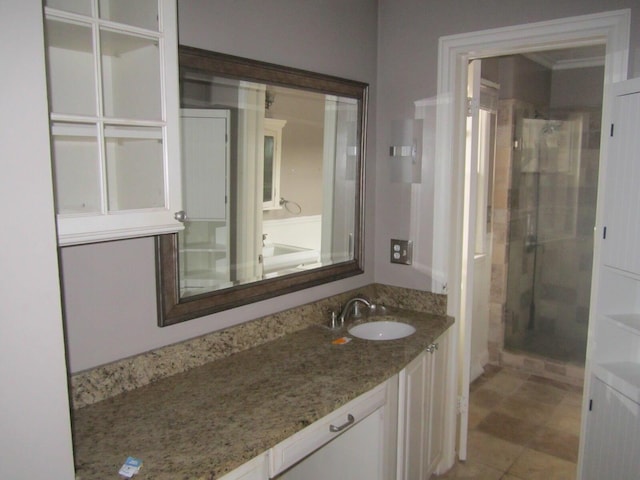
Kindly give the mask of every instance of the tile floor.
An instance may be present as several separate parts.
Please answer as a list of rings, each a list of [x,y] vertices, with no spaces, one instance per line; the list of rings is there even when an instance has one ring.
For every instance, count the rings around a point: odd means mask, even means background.
[[[468,459],[455,465],[448,473],[432,479],[501,480],[575,480],[578,450],[582,393],[580,388],[555,381],[505,368],[491,367],[471,385],[469,422]]]

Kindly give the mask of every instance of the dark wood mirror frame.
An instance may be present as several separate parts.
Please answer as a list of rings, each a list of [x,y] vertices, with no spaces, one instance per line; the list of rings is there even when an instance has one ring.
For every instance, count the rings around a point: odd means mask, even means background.
[[[179,291],[178,234],[167,234],[156,237],[156,268],[158,315],[158,324],[162,327],[289,293],[363,273],[364,233],[364,156],[366,140],[366,121],[368,85],[364,83],[272,64],[184,46],[179,46],[179,67],[224,77],[252,81],[350,98],[358,100],[358,129],[359,145],[356,166],[356,183],[354,249],[352,260],[245,284],[181,299]]]

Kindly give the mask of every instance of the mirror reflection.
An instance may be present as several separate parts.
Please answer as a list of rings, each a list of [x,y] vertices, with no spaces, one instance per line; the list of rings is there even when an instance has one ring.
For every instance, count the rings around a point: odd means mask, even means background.
[[[183,69],[181,76],[181,112],[184,207],[187,217],[184,231],[179,234],[180,293],[185,297],[354,259],[353,239],[355,224],[355,162],[348,159],[358,150],[355,142],[358,105],[355,99],[229,78]],[[337,201],[341,208],[333,209]]]
[[[157,260],[159,324],[165,326],[199,316],[362,273],[363,150],[367,84],[187,47],[180,47],[180,65],[183,202],[186,218],[184,232],[157,237]]]

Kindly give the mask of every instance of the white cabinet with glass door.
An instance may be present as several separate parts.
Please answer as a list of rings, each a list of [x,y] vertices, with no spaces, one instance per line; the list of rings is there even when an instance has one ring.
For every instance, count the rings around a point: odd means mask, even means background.
[[[179,244],[180,286],[182,296],[188,296],[219,288],[230,286],[229,247],[229,176],[230,163],[229,135],[230,109],[181,109],[182,169],[184,200],[184,210],[186,214],[185,228],[178,237]]]
[[[181,208],[180,188],[176,2],[171,0],[98,0],[88,1],[66,0],[45,0],[45,33],[53,167],[59,244],[66,245],[179,231],[183,226],[173,217]]]
[[[286,124],[286,120],[270,118],[264,118],[264,158],[263,181],[263,210],[271,210],[281,208],[280,199],[280,179],[282,144],[282,130]]]

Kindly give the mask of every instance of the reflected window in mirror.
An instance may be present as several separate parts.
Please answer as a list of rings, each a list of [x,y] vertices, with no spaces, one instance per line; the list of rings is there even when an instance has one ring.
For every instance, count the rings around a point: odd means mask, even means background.
[[[185,47],[180,48],[180,62],[183,195],[186,218],[184,230],[176,235],[161,236],[157,243],[159,323],[165,325],[348,276],[362,273],[363,151],[367,85],[359,83]]]

